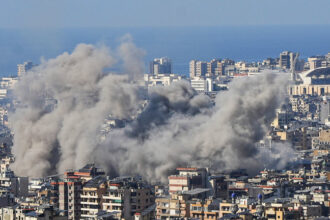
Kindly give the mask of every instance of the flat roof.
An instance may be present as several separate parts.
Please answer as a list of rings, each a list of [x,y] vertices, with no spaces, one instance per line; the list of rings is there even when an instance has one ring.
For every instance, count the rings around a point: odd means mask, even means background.
[[[183,191],[183,194],[191,195],[195,195],[203,193],[210,191],[210,189],[206,188],[198,188],[191,190],[187,191]]]

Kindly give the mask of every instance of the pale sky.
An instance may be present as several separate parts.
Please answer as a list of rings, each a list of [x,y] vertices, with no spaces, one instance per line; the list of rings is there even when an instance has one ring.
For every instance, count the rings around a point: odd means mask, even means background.
[[[330,24],[330,0],[0,0],[0,27],[15,28],[73,27],[109,27],[174,26],[192,26],[249,25],[285,25],[308,24]]]

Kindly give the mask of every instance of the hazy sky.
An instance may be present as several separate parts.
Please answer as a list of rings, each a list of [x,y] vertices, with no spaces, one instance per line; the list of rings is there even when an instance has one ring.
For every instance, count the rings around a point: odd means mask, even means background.
[[[0,0],[0,27],[29,27],[103,27],[126,26],[132,27],[147,26],[186,26],[231,25],[261,25],[284,24],[288,25],[293,24],[330,24],[330,0]]]

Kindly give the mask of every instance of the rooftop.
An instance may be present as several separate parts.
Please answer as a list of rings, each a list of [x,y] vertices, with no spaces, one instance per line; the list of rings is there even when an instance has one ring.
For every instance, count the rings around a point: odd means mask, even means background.
[[[98,176],[90,180],[86,183],[84,187],[97,187],[106,182],[107,180],[107,178],[103,176]]]
[[[204,188],[197,188],[192,190],[186,191],[184,191],[183,194],[191,195],[195,195],[203,193],[210,191],[210,189]]]

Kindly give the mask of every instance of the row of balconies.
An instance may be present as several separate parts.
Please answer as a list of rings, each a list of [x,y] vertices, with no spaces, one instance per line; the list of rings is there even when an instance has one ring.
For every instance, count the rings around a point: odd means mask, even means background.
[[[118,199],[106,199],[102,202],[104,203],[115,204],[113,205],[118,204],[123,204],[124,202],[124,200]]]
[[[119,196],[115,196],[109,195],[111,196],[107,195],[105,195],[101,198],[105,199],[109,199],[120,200],[124,197]]]
[[[109,210],[120,211],[121,212],[124,208],[122,205],[118,206],[114,206],[110,204],[103,203],[103,210]]]
[[[94,207],[96,208],[88,207],[81,207],[81,211],[95,212],[96,214],[99,210],[99,208]]]
[[[96,216],[96,214],[81,214],[82,219],[83,218],[85,218],[90,219],[88,218],[94,219]]]
[[[98,196],[96,195],[85,194],[81,194],[81,198],[98,198]]]
[[[81,204],[84,204],[89,205],[87,204],[94,205],[98,205],[98,202],[85,201],[84,203],[82,200]]]

